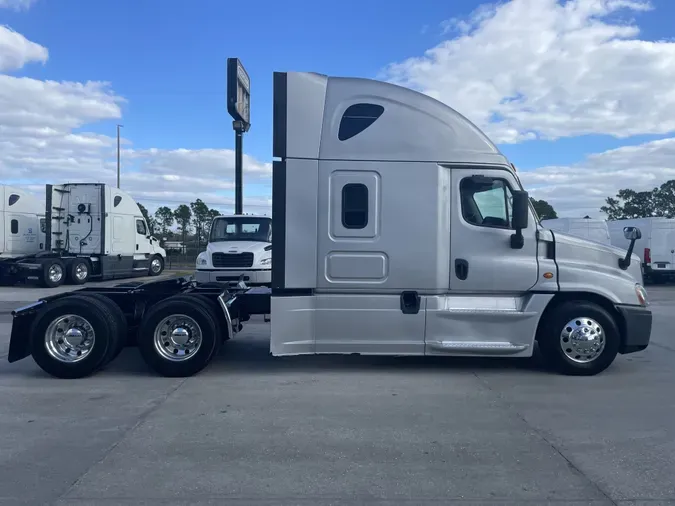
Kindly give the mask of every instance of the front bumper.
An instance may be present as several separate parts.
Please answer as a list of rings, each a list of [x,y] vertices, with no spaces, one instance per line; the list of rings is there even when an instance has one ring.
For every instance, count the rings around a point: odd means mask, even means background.
[[[652,313],[648,308],[640,306],[624,305],[616,305],[616,308],[623,317],[622,342],[618,353],[625,354],[632,353],[644,350],[648,345],[650,340],[652,325]]]
[[[226,283],[239,281],[240,276],[244,276],[243,281],[250,286],[266,286],[271,284],[271,269],[257,270],[244,270],[222,269],[199,269],[195,271],[195,280],[199,283]]]

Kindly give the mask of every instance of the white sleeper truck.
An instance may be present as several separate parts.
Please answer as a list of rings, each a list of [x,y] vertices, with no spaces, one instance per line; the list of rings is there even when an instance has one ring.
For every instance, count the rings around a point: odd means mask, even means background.
[[[675,219],[659,217],[644,218],[619,220],[608,222],[612,244],[625,249],[629,246],[629,242],[623,235],[623,228],[628,226],[641,228],[642,236],[635,244],[635,252],[641,258],[643,274],[646,282],[659,283],[675,279]]]
[[[273,129],[273,239],[272,288],[229,288],[212,283],[200,284],[189,278],[94,290],[85,289],[57,298],[45,298],[15,311],[8,360],[12,362],[30,355],[45,370],[58,377],[80,377],[93,373],[116,355],[129,334],[152,369],[165,376],[188,376],[204,368],[226,340],[235,336],[252,314],[271,314],[271,353],[275,356],[307,354],[342,354],[531,357],[537,344],[548,365],[564,374],[593,375],[606,369],[618,355],[644,350],[649,344],[652,322],[638,257],[631,250],[641,231],[628,226],[623,233],[632,242],[627,251],[542,228],[511,163],[479,129],[453,109],[421,93],[380,81],[291,72],[274,74]]]
[[[0,261],[37,253],[45,249],[45,229],[44,204],[31,194],[18,188],[0,184]]]
[[[271,280],[272,218],[265,216],[243,215],[217,216],[212,222],[207,249],[197,257],[195,277],[197,282],[204,283],[214,282],[219,283],[235,283],[241,280],[250,286],[270,286]]]
[[[47,287],[55,287],[67,282],[74,284],[83,284],[92,279],[102,280],[160,274],[164,268],[166,253],[152,235],[137,203],[126,193],[109,185],[93,183],[71,183],[60,185],[46,185],[45,226],[45,252],[19,257],[5,267],[5,277],[10,283],[36,281]]]

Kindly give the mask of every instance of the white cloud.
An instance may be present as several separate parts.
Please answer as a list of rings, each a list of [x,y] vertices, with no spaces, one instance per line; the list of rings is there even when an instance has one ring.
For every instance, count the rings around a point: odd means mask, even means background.
[[[0,72],[5,72],[17,70],[23,67],[26,63],[33,62],[38,62],[45,63],[48,58],[48,50],[44,47],[27,39],[22,35],[14,31],[9,27],[0,25]]]
[[[7,184],[18,184],[34,190],[40,197],[44,192],[44,184],[48,182],[87,181],[116,184],[116,141],[115,137],[83,131],[88,125],[100,121],[121,119],[125,100],[114,92],[107,82],[67,82],[45,81],[0,74],[0,181]],[[170,150],[150,149],[134,149],[132,143],[123,138],[122,165],[122,187],[138,198],[151,210],[165,203],[171,207],[193,201],[198,197],[212,206],[224,211],[233,206],[234,151],[225,149]],[[29,61],[47,60],[47,50],[27,40],[17,33],[0,27],[0,71],[16,70]],[[272,165],[244,156],[245,182],[250,186],[246,194],[245,208],[261,213],[270,213],[269,182]],[[12,44],[1,45],[3,40],[12,40]]]
[[[16,10],[18,11],[23,10],[27,10],[38,0],[0,0],[0,8],[6,8]]]
[[[675,137],[649,142],[635,146],[626,146],[588,156],[583,162],[570,166],[546,166],[533,171],[519,172],[523,184],[535,198],[547,200],[556,210],[560,216],[571,217],[582,217],[588,214],[592,217],[606,217],[599,210],[607,196],[615,196],[619,189],[628,188],[640,191],[649,190],[675,178]]]
[[[562,3],[555,0],[513,0],[508,2],[480,7],[469,19],[453,19],[444,23],[442,28],[455,36],[428,50],[424,55],[390,65],[383,72],[384,77],[396,83],[421,90],[456,108],[482,128],[498,143],[509,143],[537,137],[551,139],[593,133],[610,134],[621,138],[639,134],[662,134],[675,131],[675,42],[641,40],[639,27],[628,17],[652,9],[645,0],[572,0]]]

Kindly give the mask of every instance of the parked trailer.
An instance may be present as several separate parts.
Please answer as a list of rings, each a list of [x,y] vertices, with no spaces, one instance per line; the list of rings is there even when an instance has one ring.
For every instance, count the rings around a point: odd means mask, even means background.
[[[29,355],[46,371],[59,377],[81,377],[92,373],[117,355],[127,336],[137,344],[145,361],[162,376],[188,376],[207,366],[223,341],[233,337],[252,314],[271,314],[270,352],[275,356],[307,354],[347,354],[530,357],[537,342],[542,355],[551,366],[564,374],[593,375],[607,368],[619,353],[632,353],[648,347],[652,321],[638,257],[631,252],[641,234],[638,228],[625,227],[624,234],[631,242],[627,251],[541,227],[512,165],[477,127],[451,108],[423,94],[396,85],[365,79],[337,78],[311,73],[274,73],[273,211],[275,235],[272,245],[272,288],[246,289],[180,280],[122,285],[113,289],[83,290],[42,300],[14,313],[9,360],[13,362]]]
[[[21,189],[6,185],[0,185],[0,261],[37,253],[45,249],[45,228],[44,205],[35,196]]]
[[[675,279],[675,219],[661,218],[646,218],[617,220],[608,222],[612,244],[618,247],[627,248],[629,243],[623,236],[622,230],[627,226],[639,227],[643,233],[641,239],[636,242],[635,248],[636,254],[640,257],[644,277],[647,282],[658,283]]]
[[[546,228],[563,232],[572,235],[604,244],[611,244],[610,236],[606,220],[586,218],[557,218],[555,219],[547,219],[541,220],[541,225]],[[623,238],[623,229],[621,233]]]
[[[37,282],[46,287],[57,287],[66,282],[78,285],[83,284],[91,279],[104,280],[161,274],[164,268],[166,255],[158,240],[152,236],[138,205],[131,196],[119,189],[104,184],[90,183],[69,183],[61,185],[46,185],[45,224],[45,251],[35,254],[21,256],[5,263],[0,275],[3,284],[15,284],[21,282]]]

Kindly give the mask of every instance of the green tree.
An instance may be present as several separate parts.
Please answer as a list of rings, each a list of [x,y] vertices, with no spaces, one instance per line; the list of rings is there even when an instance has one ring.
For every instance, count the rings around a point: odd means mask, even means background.
[[[180,204],[173,212],[175,220],[179,228],[181,234],[183,245],[185,245],[186,241],[186,237],[190,230],[190,224],[192,216],[192,212],[189,206],[184,204]]]
[[[156,224],[156,223],[153,217],[149,214],[147,210],[142,204],[139,203],[137,204],[148,226],[150,235],[153,235]]]
[[[204,229],[209,218],[209,207],[199,198],[190,204],[192,215],[192,222],[195,228],[197,237],[197,243],[198,247],[201,246],[201,240],[204,236]]]
[[[545,200],[537,200],[531,197],[530,196],[530,200],[536,212],[540,219],[555,219],[559,217],[553,207]]]
[[[660,186],[647,191],[637,191],[630,189],[622,189],[618,191],[615,197],[607,197],[605,200],[606,204],[600,208],[601,212],[605,213],[609,220],[613,220],[650,217],[666,217],[671,218],[675,216],[675,180],[670,180]]]
[[[165,237],[169,234],[169,230],[171,226],[173,226],[175,218],[174,213],[169,207],[165,206],[161,206],[156,210],[155,215],[155,219],[157,224],[160,229],[163,236]]]

